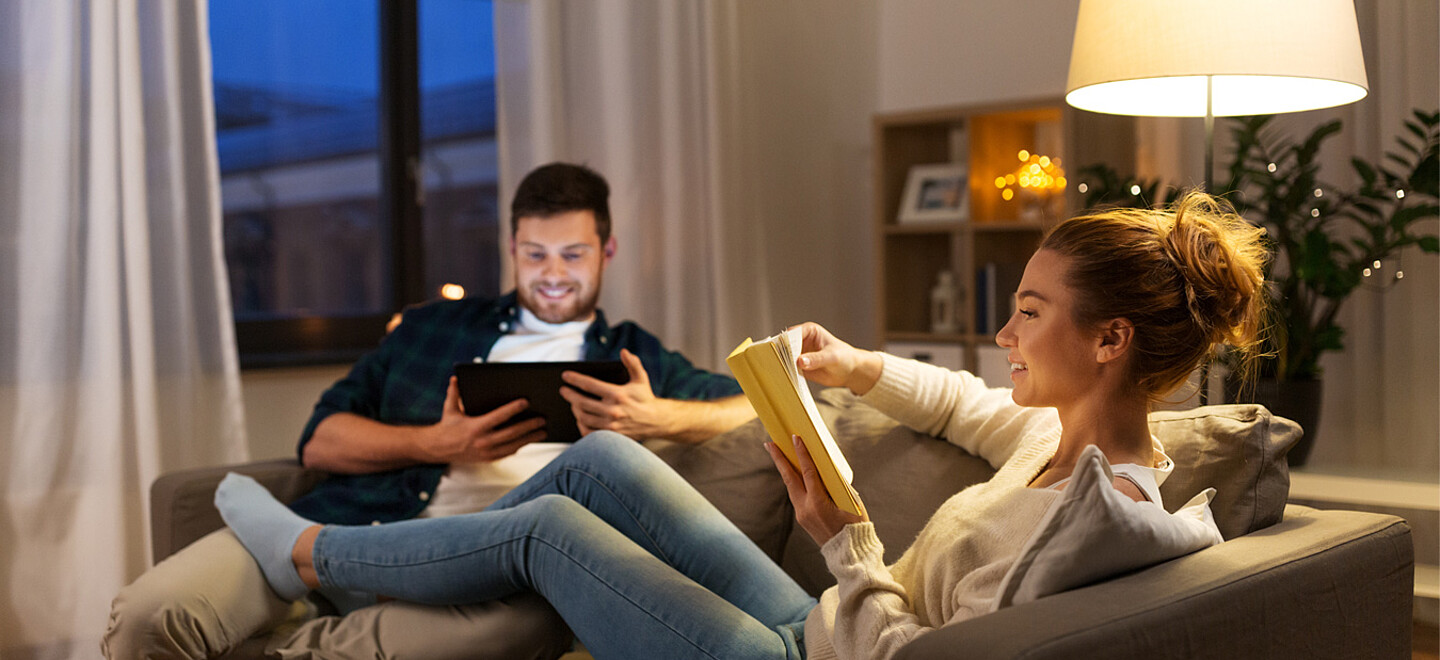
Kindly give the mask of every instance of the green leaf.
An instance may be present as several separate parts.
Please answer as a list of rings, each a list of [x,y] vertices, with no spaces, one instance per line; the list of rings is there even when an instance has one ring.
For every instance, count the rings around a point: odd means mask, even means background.
[[[1432,236],[1422,236],[1417,240],[1418,245],[1424,252],[1433,254],[1440,253],[1440,237]]]
[[[1351,161],[1352,166],[1364,182],[1365,186],[1369,187],[1373,185],[1377,177],[1376,170],[1365,161],[1359,158],[1352,158]]]
[[[1403,232],[1411,223],[1440,215],[1440,207],[1433,204],[1420,204],[1397,210],[1392,217],[1390,223],[1393,228]]]

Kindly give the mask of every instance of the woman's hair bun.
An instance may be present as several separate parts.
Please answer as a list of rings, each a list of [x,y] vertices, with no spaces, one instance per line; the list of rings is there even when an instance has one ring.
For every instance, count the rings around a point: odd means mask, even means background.
[[[1168,209],[1111,209],[1094,211],[1060,222],[1043,241],[1041,249],[1053,250],[1067,258],[1066,281],[1074,295],[1073,316],[1081,325],[1098,325],[1113,319],[1125,319],[1135,327],[1134,356],[1130,365],[1137,386],[1156,399],[1176,389],[1208,355],[1216,344],[1229,343],[1241,349],[1241,356],[1256,355],[1267,307],[1264,277],[1269,251],[1264,230],[1243,220],[1228,203],[1201,192],[1189,192]],[[1252,363],[1243,359],[1242,368]]]
[[[1210,330],[1208,334],[1212,342],[1227,342],[1238,347],[1249,347],[1258,341],[1264,304],[1264,267],[1269,252],[1264,241],[1265,231],[1245,221],[1227,203],[1202,193],[1190,192],[1174,206],[1174,219],[1160,242],[1184,282],[1186,303],[1196,323]]]

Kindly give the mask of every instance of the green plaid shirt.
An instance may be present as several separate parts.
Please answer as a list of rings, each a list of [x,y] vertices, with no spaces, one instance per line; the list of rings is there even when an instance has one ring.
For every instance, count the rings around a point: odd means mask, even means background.
[[[518,324],[518,306],[513,292],[494,300],[470,299],[434,302],[405,310],[402,323],[383,339],[378,348],[360,359],[349,373],[323,394],[301,436],[298,450],[301,454],[320,422],[334,413],[349,412],[391,425],[427,425],[439,421],[448,382],[455,363],[487,357],[498,339]],[[317,522],[350,525],[410,519],[424,510],[446,467],[436,464],[363,475],[333,475],[291,505],[298,513]],[[621,349],[628,349],[641,359],[657,397],[706,401],[742,393],[734,378],[698,369],[679,353],[666,350],[656,337],[629,321],[610,327],[599,310],[583,341],[585,360],[618,360]]]

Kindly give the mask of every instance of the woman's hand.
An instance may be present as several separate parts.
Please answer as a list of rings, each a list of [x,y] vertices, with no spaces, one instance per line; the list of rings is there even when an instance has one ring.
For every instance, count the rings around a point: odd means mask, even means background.
[[[825,386],[845,386],[857,395],[862,395],[869,391],[879,379],[884,365],[879,353],[858,349],[837,338],[819,324],[807,322],[799,325],[802,335],[802,353],[796,360],[801,373],[808,379]]]
[[[842,530],[848,524],[867,521],[868,517],[861,517],[839,509],[828,495],[817,469],[804,444],[798,436],[791,436],[800,468],[798,473],[781,450],[772,442],[765,444],[782,478],[796,514],[796,519],[817,543],[822,546]]]

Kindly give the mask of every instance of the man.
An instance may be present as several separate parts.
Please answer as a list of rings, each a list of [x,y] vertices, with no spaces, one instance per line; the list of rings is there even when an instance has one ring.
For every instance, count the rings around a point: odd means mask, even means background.
[[[631,321],[610,327],[597,306],[604,271],[615,255],[605,179],[586,167],[556,163],[538,168],[521,182],[512,205],[512,241],[516,290],[496,300],[441,301],[409,309],[377,349],[359,360],[348,375],[324,393],[301,436],[299,451],[304,465],[334,474],[292,506],[309,519],[338,524],[368,524],[479,511],[550,461],[569,444],[544,442],[543,419],[505,424],[527,405],[520,399],[472,416],[463,411],[451,367],[457,362],[621,359],[631,378],[620,386],[566,371],[562,394],[571,404],[583,432],[608,428],[637,439],[660,438],[696,443],[740,424],[755,415],[732,378],[699,370]],[[284,620],[292,607],[267,588],[258,568],[227,529],[201,539],[148,572],[117,596],[103,647],[108,657],[213,657]],[[326,592],[324,596],[345,616],[320,617],[273,641],[283,657],[335,656],[344,657],[555,657],[569,648],[568,632],[548,604],[529,594],[494,603],[445,608],[391,602],[372,606],[364,595]]]

